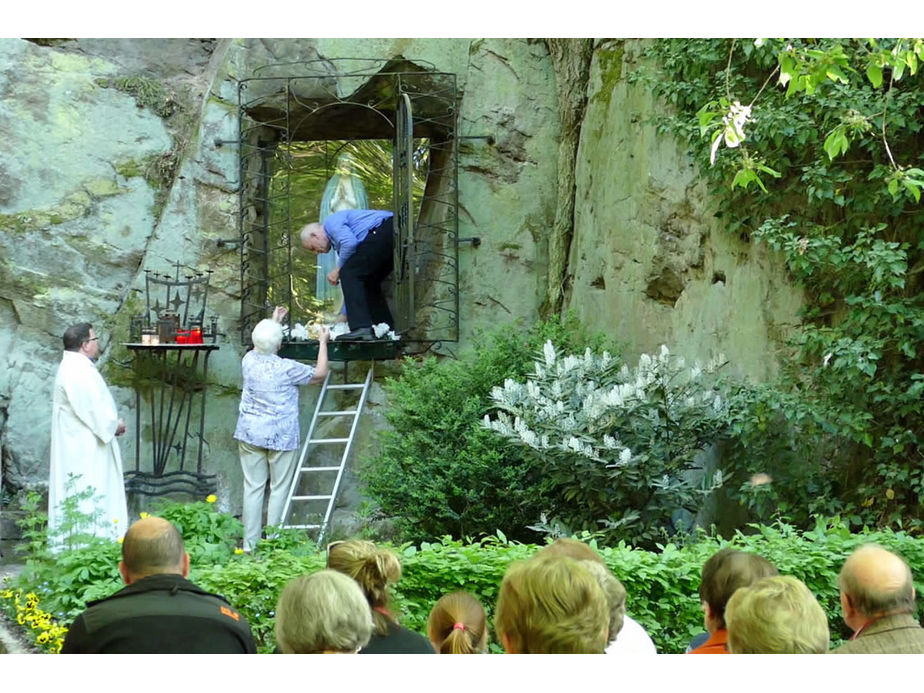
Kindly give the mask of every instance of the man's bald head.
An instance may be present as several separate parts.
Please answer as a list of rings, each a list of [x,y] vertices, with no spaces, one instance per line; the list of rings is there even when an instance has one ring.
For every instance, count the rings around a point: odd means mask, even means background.
[[[129,529],[124,538],[122,545],[122,561],[119,566],[126,584],[151,575],[160,574],[178,574],[185,577],[188,573],[189,561],[182,538],[177,529],[169,521],[155,517],[148,517],[135,522]]]
[[[853,552],[845,562],[838,577],[838,588],[847,597],[852,608],[867,619],[882,614],[904,612],[913,613],[915,606],[915,596],[910,568],[902,558],[877,545],[869,544],[860,547]]]

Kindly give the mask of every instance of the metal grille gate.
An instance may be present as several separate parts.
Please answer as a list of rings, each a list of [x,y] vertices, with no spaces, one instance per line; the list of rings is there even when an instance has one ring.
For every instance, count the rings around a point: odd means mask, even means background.
[[[455,76],[409,60],[331,59],[265,66],[239,83],[240,233],[242,300],[241,315],[241,343],[249,343],[251,329],[275,305],[288,305],[291,322],[306,321],[292,294],[293,254],[302,253],[296,232],[306,223],[318,220],[292,214],[300,182],[293,173],[293,158],[279,152],[291,143],[336,140],[380,139],[393,141],[393,183],[395,222],[394,310],[397,329],[408,352],[422,351],[439,342],[458,341],[458,302],[457,97]],[[416,141],[427,141],[429,165],[423,194],[416,203],[411,193]]]

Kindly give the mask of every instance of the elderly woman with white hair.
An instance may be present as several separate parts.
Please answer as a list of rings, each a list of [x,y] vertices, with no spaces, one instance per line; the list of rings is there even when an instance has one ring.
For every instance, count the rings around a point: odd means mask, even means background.
[[[252,331],[253,350],[244,355],[242,362],[243,385],[237,425],[233,438],[237,440],[244,479],[243,510],[243,551],[250,552],[259,540],[263,525],[261,521],[266,481],[270,480],[270,492],[267,511],[266,527],[281,524],[283,510],[297,461],[299,444],[299,386],[318,383],[324,380],[328,370],[328,329],[321,327],[317,364],[313,366],[277,356],[283,337],[282,322],[287,310],[277,306],[271,319],[261,320]]]
[[[295,578],[285,586],[278,601],[275,612],[275,632],[278,648],[285,654],[355,654],[369,642],[373,629],[372,614],[360,586],[352,578],[333,570],[326,569],[315,573]]]

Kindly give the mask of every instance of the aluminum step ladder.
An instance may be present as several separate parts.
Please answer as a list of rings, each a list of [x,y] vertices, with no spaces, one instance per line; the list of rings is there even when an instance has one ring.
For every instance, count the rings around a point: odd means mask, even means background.
[[[343,476],[358,426],[359,420],[372,382],[373,368],[370,367],[363,383],[330,384],[333,371],[328,371],[322,386],[308,432],[301,450],[297,468],[294,474],[282,516],[282,526],[288,529],[319,530],[316,541],[320,545],[327,533]],[[360,390],[359,399],[354,409],[340,410],[325,410],[324,406],[331,391]],[[304,509],[314,504],[318,506],[326,500],[326,508],[322,521],[318,523],[306,523],[290,522],[290,515],[301,505]],[[345,437],[315,438],[319,422],[332,419],[350,423],[349,435]],[[317,456],[310,453],[319,451],[319,446],[343,446],[339,466],[316,466],[311,464]],[[330,488],[330,492],[316,495],[297,495],[302,481],[315,474],[324,490]],[[336,474],[332,483],[324,483],[323,478]]]

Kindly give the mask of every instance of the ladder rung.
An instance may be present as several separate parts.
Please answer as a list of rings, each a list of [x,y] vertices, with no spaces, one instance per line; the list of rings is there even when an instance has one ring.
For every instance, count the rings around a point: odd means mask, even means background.
[[[323,467],[304,467],[299,470],[300,474],[301,473],[316,471],[339,471],[341,467],[337,466],[325,466]]]
[[[301,524],[297,525],[282,525],[287,529],[317,529],[322,526],[319,524]]]
[[[327,439],[311,439],[309,442],[313,444],[340,443],[344,443],[349,441],[349,438],[331,438]]]
[[[355,415],[358,410],[353,410],[337,411],[330,411],[318,412],[318,416],[332,416]]]
[[[333,497],[329,495],[321,495],[299,496],[292,496],[291,500],[327,500]]]
[[[358,384],[349,384],[331,385],[327,385],[327,389],[335,389],[339,390],[350,389],[361,389],[365,387],[365,383],[360,383]]]

